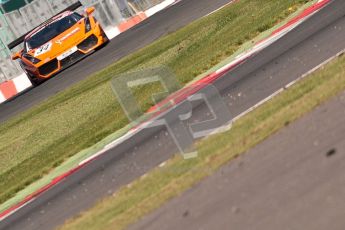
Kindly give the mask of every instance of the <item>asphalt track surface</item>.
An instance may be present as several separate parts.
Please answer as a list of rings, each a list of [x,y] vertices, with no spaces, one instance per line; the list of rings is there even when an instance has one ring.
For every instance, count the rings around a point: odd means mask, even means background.
[[[47,81],[38,87],[27,91],[27,92],[11,100],[0,105],[0,123],[23,111],[41,102],[49,97],[86,78],[91,74],[101,70],[116,61],[151,43],[164,35],[171,33],[195,20],[208,14],[230,2],[232,0],[184,0],[177,3],[171,7],[158,13],[136,26],[114,38],[107,46],[72,66],[59,74],[55,77]]]
[[[343,230],[345,225],[344,215],[345,211],[345,178],[344,174],[345,162],[345,92],[320,107],[268,139],[246,153],[220,169],[213,175],[180,196],[172,200],[128,229],[133,230],[171,230],[180,229],[197,230],[206,229],[267,230]]]
[[[172,139],[163,127],[145,129],[120,145],[110,150],[99,158],[65,180],[11,216],[0,223],[0,229],[51,229],[61,224],[67,219],[90,207],[99,199],[112,193],[122,186],[128,183],[169,158],[178,151]],[[225,75],[215,83],[234,117],[244,111],[330,57],[345,48],[345,1],[336,0],[290,33],[240,66]],[[205,105],[198,105],[193,112],[193,118],[199,120],[203,118],[209,112]],[[176,110],[172,110],[168,115],[173,115]]]

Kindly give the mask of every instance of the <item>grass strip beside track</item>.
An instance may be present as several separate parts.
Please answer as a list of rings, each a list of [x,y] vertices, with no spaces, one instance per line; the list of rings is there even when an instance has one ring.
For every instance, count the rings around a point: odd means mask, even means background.
[[[204,178],[212,174],[222,166],[267,138],[322,103],[341,92],[345,89],[345,57],[343,56],[330,63],[325,67],[309,76],[263,105],[236,121],[230,131],[210,137],[197,143],[197,147],[199,154],[197,158],[190,160],[184,160],[179,155],[167,162],[165,166],[155,169],[129,186],[123,188],[113,195],[100,202],[95,206],[74,219],[69,220],[60,230],[78,230],[82,229],[97,230],[110,229],[114,230],[125,229],[128,225],[137,221],[146,214],[161,206],[165,202],[177,196],[199,182]]]
[[[110,88],[109,80],[118,74],[135,69],[149,67],[160,64],[166,65],[172,69],[182,84],[186,84],[202,73],[236,52],[242,44],[257,36],[262,32],[272,27],[286,18],[307,2],[312,2],[307,0],[267,0],[263,5],[261,0],[241,0],[233,4],[229,5],[218,12],[195,22],[184,28],[161,39],[147,47],[117,62],[113,65],[49,99],[43,103],[0,125],[0,203],[4,202],[29,185],[43,176],[49,173],[63,162],[72,162],[90,153],[90,149],[81,153],[80,151],[89,148],[109,135],[119,135],[114,133],[127,125],[128,121],[119,104],[116,100]],[[153,92],[158,91],[154,85],[141,90],[140,104],[146,109],[153,105],[149,99]],[[32,185],[31,189],[39,187],[39,183]],[[97,150],[97,146],[92,148]]]

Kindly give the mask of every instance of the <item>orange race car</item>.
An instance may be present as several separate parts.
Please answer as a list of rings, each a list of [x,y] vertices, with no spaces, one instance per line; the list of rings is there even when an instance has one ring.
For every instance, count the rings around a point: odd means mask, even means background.
[[[34,29],[24,37],[23,42],[24,48],[12,56],[12,60],[20,59],[20,64],[28,76],[34,86],[38,84],[43,80],[49,78],[60,71],[81,59],[92,52],[96,49],[106,44],[109,40],[100,25],[92,15],[95,9],[92,7],[86,9],[84,16],[72,11],[66,11],[57,15]]]

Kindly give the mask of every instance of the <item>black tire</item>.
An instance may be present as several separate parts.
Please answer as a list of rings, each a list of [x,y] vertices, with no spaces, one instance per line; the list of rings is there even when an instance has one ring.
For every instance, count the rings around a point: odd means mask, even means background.
[[[40,79],[33,75],[29,73],[26,73],[33,87],[37,87],[39,85],[44,81]]]
[[[110,41],[110,40],[106,34],[103,28],[100,26],[101,33],[103,38],[108,42]]]
[[[34,75],[28,72],[25,68],[23,63],[22,62],[21,60],[20,63],[19,61],[20,66],[24,72],[27,76],[31,83],[33,87],[35,87],[42,83],[43,80],[39,79]]]
[[[110,40],[107,36],[102,27],[100,27],[101,32],[102,36],[106,41],[101,45],[97,48],[95,49],[98,50],[99,50],[103,48],[108,44],[109,44]]]

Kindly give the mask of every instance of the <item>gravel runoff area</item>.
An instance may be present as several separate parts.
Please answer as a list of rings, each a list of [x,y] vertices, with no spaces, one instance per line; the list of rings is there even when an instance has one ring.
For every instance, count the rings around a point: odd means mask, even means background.
[[[159,230],[182,229],[225,229],[268,230],[272,229],[289,230],[303,230],[307,229],[320,230],[328,229],[337,230],[344,230],[345,222],[344,216],[345,210],[345,137],[345,92],[290,125],[237,159],[222,168],[216,173],[179,197],[174,199],[129,228],[131,230]]]

